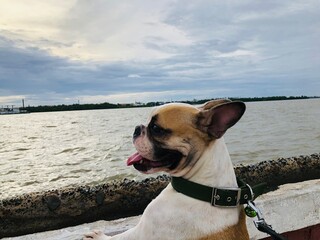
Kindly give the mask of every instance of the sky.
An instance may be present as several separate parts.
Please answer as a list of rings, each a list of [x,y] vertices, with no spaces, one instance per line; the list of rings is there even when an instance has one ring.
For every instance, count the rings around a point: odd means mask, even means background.
[[[172,101],[227,97],[298,96],[302,95],[313,96],[320,96],[320,0],[270,0],[266,1],[260,0],[163,0],[159,1],[141,0],[27,0],[0,0],[0,106],[11,105],[21,106],[21,99],[25,99],[26,104],[31,106],[82,103],[127,103],[157,101]]]

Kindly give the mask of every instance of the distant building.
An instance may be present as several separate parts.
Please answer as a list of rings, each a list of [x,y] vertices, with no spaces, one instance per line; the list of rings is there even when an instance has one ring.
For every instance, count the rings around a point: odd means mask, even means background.
[[[0,115],[9,114],[16,114],[23,113],[27,113],[27,110],[21,110],[21,109],[17,107],[13,107],[13,105],[11,108],[7,106],[6,108],[4,107],[0,108]]]

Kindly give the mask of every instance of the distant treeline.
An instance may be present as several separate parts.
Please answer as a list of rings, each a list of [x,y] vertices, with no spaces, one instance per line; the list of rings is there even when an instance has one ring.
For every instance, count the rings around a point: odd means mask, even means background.
[[[106,103],[96,104],[81,104],[63,105],[65,104],[60,105],[46,106],[29,106],[24,108],[29,112],[42,112],[61,111],[68,111],[85,110],[104,109],[123,108],[133,107],[133,105],[131,104],[115,104],[104,102]]]
[[[238,98],[234,97],[226,98],[234,101],[250,102],[265,101],[273,101],[290,100],[305,99],[316,98],[320,98],[316,96],[311,97],[309,96],[288,96],[290,97],[284,96],[273,96],[271,97],[240,97]],[[204,99],[202,100],[184,101],[183,101],[184,103],[195,104],[201,104],[214,99]]]
[[[141,103],[139,102],[127,104],[115,104],[104,102],[106,103],[94,104],[77,104],[67,105],[61,104],[63,105],[43,106],[30,106],[23,108],[29,112],[42,112],[63,111],[89,110],[105,109],[128,108],[142,107],[146,107],[159,106],[170,102],[155,102]],[[230,100],[235,101],[251,102],[262,101],[290,100],[301,99],[320,98],[316,96],[312,97],[304,96],[289,96],[291,97],[283,96],[272,96],[274,97],[269,97],[237,98],[231,97]],[[198,104],[202,104],[206,102],[215,99],[207,99],[197,100],[195,99],[191,101],[178,101],[181,102],[195,105]]]

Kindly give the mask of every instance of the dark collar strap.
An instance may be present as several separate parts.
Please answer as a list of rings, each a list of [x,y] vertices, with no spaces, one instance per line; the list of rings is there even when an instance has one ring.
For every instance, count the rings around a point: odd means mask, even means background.
[[[241,180],[237,178],[239,188],[215,188],[192,182],[183,178],[179,177],[172,177],[171,183],[173,187],[176,191],[193,198],[211,203],[213,206],[222,207],[235,207],[242,204],[246,204],[250,200],[254,200],[258,196],[262,194],[266,184],[264,183],[251,187],[245,183]]]

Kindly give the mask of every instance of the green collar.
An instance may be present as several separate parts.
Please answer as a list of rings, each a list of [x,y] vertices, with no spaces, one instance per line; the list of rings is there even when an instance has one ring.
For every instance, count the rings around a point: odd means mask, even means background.
[[[259,184],[251,188],[248,184],[237,178],[239,188],[216,188],[207,186],[190,181],[180,177],[172,177],[171,183],[174,189],[178,192],[193,198],[211,203],[212,206],[223,207],[236,207],[239,205],[245,204],[249,201],[254,200],[258,196],[262,194],[264,189],[266,185],[265,183]]]

